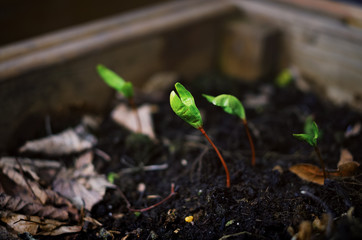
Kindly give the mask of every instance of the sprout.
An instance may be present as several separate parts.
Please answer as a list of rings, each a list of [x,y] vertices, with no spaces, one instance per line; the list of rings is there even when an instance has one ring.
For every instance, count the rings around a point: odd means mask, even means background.
[[[140,118],[133,98],[134,94],[133,86],[131,82],[126,81],[121,77],[117,74],[103,65],[98,63],[97,68],[98,74],[99,74],[107,85],[116,90],[127,98],[132,109],[136,117],[138,126],[138,132],[142,132]]]
[[[230,188],[230,177],[228,169],[226,164],[224,160],[217,147],[216,147],[203,128],[203,123],[200,112],[196,106],[194,99],[191,93],[181,84],[177,82],[175,85],[176,90],[179,96],[173,90],[170,95],[170,103],[171,107],[176,114],[177,115],[186,122],[195,128],[201,131],[201,132],[212,146],[217,154],[224,168],[226,175],[226,186]]]
[[[307,142],[307,143],[313,147],[316,147],[317,145],[317,140],[319,137],[319,130],[317,125],[314,121],[305,125],[305,133],[301,134],[293,134],[293,136],[300,140]]]
[[[126,81],[121,77],[111,70],[107,68],[104,65],[100,64],[97,66],[97,70],[99,74],[105,82],[107,84],[111,87],[116,90],[127,98],[132,98],[134,94],[133,87],[132,83]]]
[[[214,97],[209,95],[203,94],[204,97],[211,103],[222,108],[226,112],[230,114],[238,116],[242,121],[246,131],[248,138],[252,154],[252,158],[251,163],[253,167],[255,164],[255,149],[253,141],[249,130],[245,112],[245,110],[241,102],[236,97],[232,95],[224,94]]]
[[[307,119],[304,128],[305,133],[301,134],[293,134],[293,136],[300,140],[307,142],[307,143],[313,147],[320,161],[321,166],[323,171],[324,178],[325,180],[327,176],[326,174],[324,162],[321,155],[319,148],[317,144],[317,139],[319,138],[320,134],[317,124],[313,121]]]
[[[179,83],[176,83],[175,86],[177,92],[178,92],[180,96],[179,98],[175,92],[176,91],[172,91],[170,95],[170,103],[171,107],[176,114],[177,115],[182,119],[195,128],[200,128],[203,124],[200,112],[196,106],[194,99],[191,93],[186,89],[185,89],[183,85]]]

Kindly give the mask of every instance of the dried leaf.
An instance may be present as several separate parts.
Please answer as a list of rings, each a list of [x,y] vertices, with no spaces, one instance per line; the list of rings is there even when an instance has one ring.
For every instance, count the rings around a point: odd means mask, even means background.
[[[353,161],[353,157],[351,153],[346,149],[343,149],[341,150],[340,159],[337,165],[340,177],[341,176],[353,176],[354,173],[359,166],[360,164],[357,162]]]
[[[42,204],[45,204],[47,200],[47,196],[43,189],[41,189],[37,182],[31,180],[27,180],[27,182],[25,180],[23,175],[14,169],[9,167],[3,167],[2,170],[3,174],[4,174],[17,184],[25,189],[28,189],[29,187],[27,184],[28,181],[32,191]]]
[[[94,167],[92,163],[93,158],[93,154],[88,152],[79,157],[75,162],[76,169],[67,169],[63,168],[59,173],[56,179],[53,183],[53,189],[60,194],[70,200],[79,208],[84,206],[87,210],[91,210],[94,204],[101,200],[105,193],[107,187],[114,187],[114,185],[108,182],[105,176],[97,174],[94,170]]]
[[[27,232],[33,235],[49,235],[54,236],[63,234],[68,233],[72,233],[81,231],[82,227],[80,226],[64,226],[66,223],[49,219],[44,219],[37,216],[27,216],[19,214],[10,213],[5,211],[0,212],[1,221],[5,223],[15,231],[19,234]]]
[[[299,226],[299,230],[297,234],[297,239],[300,240],[310,240],[312,235],[312,225],[310,221],[302,221]]]
[[[29,202],[23,200],[19,197],[14,197],[7,195],[4,193],[0,193],[0,205],[1,209],[6,209],[13,212],[18,212],[23,213],[29,215],[35,215],[52,219],[63,220],[67,220],[69,219],[69,215],[67,210],[63,209],[58,209],[52,206],[44,206],[40,204]]]
[[[112,119],[119,124],[125,127],[131,131],[136,132],[138,131],[137,120],[134,111],[128,107],[124,104],[119,104],[113,111],[111,115],[112,115]],[[142,133],[149,136],[152,139],[156,139],[153,126],[152,116],[151,116],[153,107],[150,105],[142,105],[142,106],[138,108],[138,111],[141,122]]]
[[[290,167],[289,170],[295,174],[302,179],[311,182],[321,185],[325,184],[324,183],[324,178],[322,169],[314,165],[310,164],[303,163],[301,164],[297,164]],[[352,161],[353,162],[348,162],[341,165],[339,167],[337,170],[330,170],[326,171],[328,177],[344,177],[353,176],[354,173],[357,168],[360,164],[356,162]]]
[[[292,166],[288,169],[302,179],[307,181],[315,183],[321,185],[325,184],[324,183],[323,170],[318,167],[314,165],[310,164],[297,164]]]
[[[358,162],[353,161],[351,162],[345,163],[339,166],[338,170],[339,172],[339,176],[344,177],[353,176],[355,172],[360,165]]]
[[[26,151],[41,153],[51,155],[62,155],[80,152],[87,149],[92,148],[96,143],[96,138],[92,135],[86,131],[85,126],[79,125],[75,128],[66,130],[58,134],[54,135],[44,138],[27,142],[20,148],[19,152],[28,152]]]
[[[349,150],[344,148],[342,150],[341,148],[340,159],[337,165],[338,168],[342,165],[346,163],[352,162],[353,161],[353,157]]]
[[[328,226],[328,224],[330,221],[331,216],[323,212],[322,217],[320,220],[317,216],[312,223],[313,227],[313,229],[316,229],[321,232],[325,232]]]

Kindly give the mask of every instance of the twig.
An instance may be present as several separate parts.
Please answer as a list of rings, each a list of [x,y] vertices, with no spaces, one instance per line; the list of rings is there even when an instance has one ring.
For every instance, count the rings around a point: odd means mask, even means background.
[[[100,149],[99,148],[95,148],[94,150],[95,154],[99,156],[104,159],[104,160],[108,162],[111,161],[111,157],[106,153]]]
[[[223,240],[227,239],[231,237],[234,237],[242,235],[248,235],[252,236],[253,234],[249,232],[243,231],[244,232],[240,232],[232,234],[226,235],[220,238],[219,239],[219,240]]]
[[[33,198],[37,200],[41,203],[43,202],[39,199],[39,198],[34,192],[30,184],[25,176],[22,166],[18,158],[16,156],[15,159],[17,162],[19,166],[20,173],[21,173],[25,182],[33,196]]]
[[[168,168],[168,164],[167,163],[163,163],[165,164],[155,165],[141,166],[137,167],[122,169],[120,172],[120,174],[133,173],[133,172],[142,171],[155,171],[164,170]]]
[[[144,212],[154,208],[162,204],[168,200],[174,195],[177,193],[174,190],[174,183],[172,183],[171,186],[171,191],[169,195],[165,198],[159,202],[146,208],[140,209],[134,209],[129,207],[129,210],[133,212]]]

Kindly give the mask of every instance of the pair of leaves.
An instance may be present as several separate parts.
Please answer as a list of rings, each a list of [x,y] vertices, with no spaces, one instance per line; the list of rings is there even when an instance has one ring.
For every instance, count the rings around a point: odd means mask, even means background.
[[[171,107],[176,114],[182,119],[188,123],[192,126],[196,128],[202,127],[203,121],[202,123],[201,115],[196,105],[193,97],[191,93],[180,83],[176,83],[175,86],[177,93],[178,91],[179,96],[177,96],[176,92],[172,91],[170,95],[170,103]],[[206,99],[214,105],[222,107],[225,112],[235,115],[239,117],[244,120],[246,119],[245,112],[244,108],[240,101],[235,97],[231,95],[224,94],[214,97],[209,95],[203,94]]]
[[[103,65],[100,64],[97,66],[97,70],[99,74],[105,82],[105,83],[122,94],[127,98],[132,98],[134,94],[133,87],[132,83],[126,81],[121,77],[117,74],[109,69]]]
[[[222,94],[216,97],[211,96],[209,95],[203,94],[204,97],[211,103],[222,108],[226,112],[230,114],[235,115],[244,120],[246,119],[245,110],[241,102],[235,96],[226,94]]]
[[[300,140],[301,140],[306,142],[313,147],[316,147],[317,145],[317,139],[318,139],[320,135],[319,130],[317,124],[313,121],[306,121],[306,123],[304,129],[305,133],[301,134],[293,134],[293,136]]]
[[[171,107],[176,114],[177,115],[182,119],[188,123],[195,128],[199,128],[202,127],[203,123],[200,112],[197,107],[195,103],[194,99],[192,95],[182,84],[177,82],[175,85],[176,91],[178,92],[179,96],[177,95],[175,91],[172,91],[170,95],[170,103]]]

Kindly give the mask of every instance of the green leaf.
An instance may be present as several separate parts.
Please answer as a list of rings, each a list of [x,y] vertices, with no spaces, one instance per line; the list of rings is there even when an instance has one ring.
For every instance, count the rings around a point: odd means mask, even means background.
[[[277,77],[275,81],[275,83],[278,87],[283,88],[289,85],[293,80],[293,76],[290,69],[284,69]]]
[[[105,82],[105,83],[122,94],[127,98],[129,98],[133,97],[133,87],[131,82],[127,82],[117,74],[103,65],[99,64],[98,66],[97,64],[97,70],[99,74]]]
[[[319,130],[317,124],[313,121],[312,121],[309,126],[305,126],[305,133],[303,134],[293,134],[293,136],[300,140],[306,141],[309,144],[314,147],[317,146],[317,140],[319,137]]]
[[[300,140],[301,140],[306,142],[312,146],[316,146],[316,142],[315,142],[313,137],[307,134],[293,134],[293,136]]]
[[[176,91],[178,92],[179,96],[177,95],[175,91],[172,91],[170,95],[170,103],[171,107],[176,114],[177,115],[192,126],[196,128],[200,128],[203,124],[202,120],[201,115],[194,101],[194,99],[191,93],[181,84],[177,82],[175,85]]]
[[[311,135],[314,135],[314,129],[313,118],[312,116],[308,116],[305,121],[304,126],[304,133]]]
[[[237,116],[244,120],[246,119],[245,110],[242,104],[235,96],[226,94],[218,95],[220,96],[214,97],[209,95],[203,94],[204,97],[211,103],[222,108],[226,112]]]
[[[107,178],[108,182],[112,183],[113,184],[116,178],[120,177],[119,176],[117,173],[111,172],[109,174],[108,172]]]

